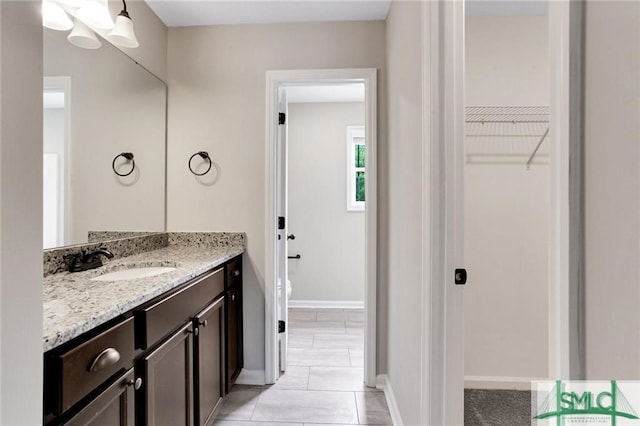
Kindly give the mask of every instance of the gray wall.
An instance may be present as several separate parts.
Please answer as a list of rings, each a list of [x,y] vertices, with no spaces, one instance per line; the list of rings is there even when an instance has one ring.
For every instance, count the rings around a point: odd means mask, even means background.
[[[404,423],[408,425],[420,424],[421,366],[421,325],[422,221],[422,136],[422,39],[421,26],[422,6],[420,2],[393,1],[387,21],[388,113],[388,143],[387,164],[389,169],[388,184],[389,192],[388,215],[389,232],[380,241],[380,245],[388,244],[388,306],[388,376]]]
[[[244,267],[244,319],[245,367],[250,370],[264,370],[264,320],[265,226],[264,222],[265,190],[265,97],[266,71],[282,69],[349,68],[371,67],[380,69],[378,84],[384,87],[385,41],[384,22],[349,22],[345,23],[323,23],[213,26],[203,27],[171,28],[169,32],[168,83],[170,88],[168,134],[168,230],[173,231],[242,231],[247,233],[247,250]],[[195,151],[207,150],[219,167],[219,176],[215,182],[205,179],[197,179],[186,169],[186,161]],[[379,134],[385,135],[383,114],[379,119]],[[379,101],[379,111],[385,111],[384,96]]]
[[[616,379],[640,380],[640,344],[638,335],[640,288],[639,260],[640,256],[640,142],[640,130],[638,124],[640,113],[639,93],[640,17],[639,2],[587,1],[586,6],[585,142],[586,276],[586,370],[588,379]]]
[[[1,1],[0,6],[0,250],[0,425],[33,425],[42,423],[42,127],[42,35],[40,2],[14,1]]]
[[[289,255],[302,255],[301,260],[289,260],[289,276],[293,290],[291,300],[318,301],[341,301],[364,302],[364,211],[347,211],[347,125],[364,125],[364,103],[312,103],[288,104],[288,204],[289,232],[296,235],[296,239],[289,242]]]
[[[548,377],[548,266],[550,189],[548,165],[534,165],[527,171],[524,158],[518,165],[482,164],[465,164],[465,266],[471,275],[464,296],[465,338],[465,375],[485,382],[519,379],[528,390],[531,378]],[[547,16],[509,16],[505,17],[467,17],[465,28],[465,103],[469,106],[518,105],[548,105],[550,96]],[[553,141],[546,139],[540,152],[547,151]],[[478,139],[466,140],[467,147]]]

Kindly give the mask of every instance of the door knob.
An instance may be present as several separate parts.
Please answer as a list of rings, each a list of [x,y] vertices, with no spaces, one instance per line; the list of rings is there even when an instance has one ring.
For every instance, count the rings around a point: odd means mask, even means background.
[[[290,240],[295,240],[295,238],[296,238],[294,234],[291,234],[287,236],[287,239]]]
[[[142,378],[138,378],[134,380],[129,380],[126,385],[133,386],[135,390],[139,390],[141,388],[142,384]]]

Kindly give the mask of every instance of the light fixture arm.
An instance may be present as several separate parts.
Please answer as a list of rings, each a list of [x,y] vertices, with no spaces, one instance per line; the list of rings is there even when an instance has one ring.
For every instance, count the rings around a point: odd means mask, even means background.
[[[126,2],[127,1],[123,0],[123,9],[119,14],[119,16],[123,16],[127,18],[131,19],[128,13],[127,8]]]

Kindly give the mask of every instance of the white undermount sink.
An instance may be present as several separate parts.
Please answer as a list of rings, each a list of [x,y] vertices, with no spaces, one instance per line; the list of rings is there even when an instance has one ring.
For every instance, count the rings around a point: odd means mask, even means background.
[[[174,267],[148,266],[150,267],[140,267],[123,269],[108,273],[89,279],[93,281],[112,281],[129,280],[154,276],[173,271],[177,268]]]

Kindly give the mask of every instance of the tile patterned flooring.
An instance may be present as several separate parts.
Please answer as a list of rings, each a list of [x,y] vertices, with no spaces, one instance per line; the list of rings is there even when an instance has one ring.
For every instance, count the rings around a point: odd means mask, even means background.
[[[384,393],[363,385],[363,330],[364,318],[362,310],[340,309],[291,309],[289,313],[289,336],[288,369],[276,384],[268,386],[248,386],[236,385],[225,399],[214,424],[218,426],[276,426],[363,425],[392,425]]]

